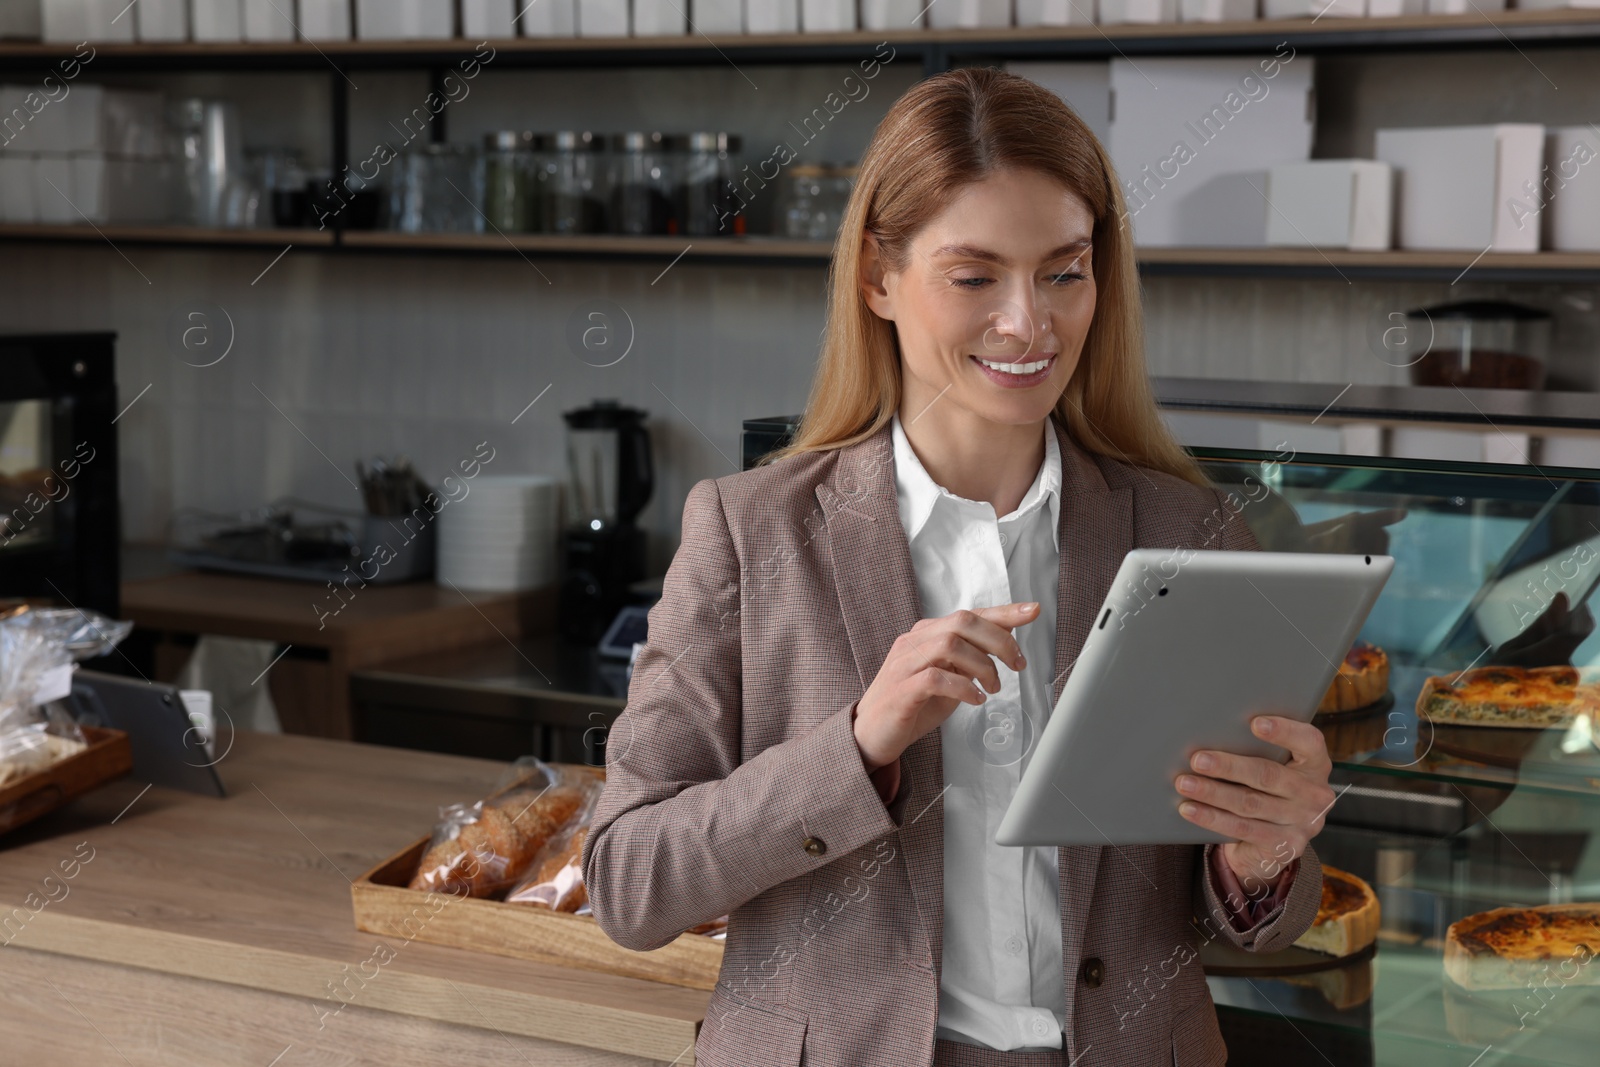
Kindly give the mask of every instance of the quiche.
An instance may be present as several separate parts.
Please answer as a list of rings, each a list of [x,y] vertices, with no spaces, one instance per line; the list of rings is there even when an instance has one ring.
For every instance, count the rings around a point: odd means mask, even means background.
[[[1382,649],[1365,642],[1357,642],[1345,656],[1318,707],[1318,713],[1350,711],[1366,707],[1382,699],[1389,687],[1389,664],[1387,655]]]
[[[1380,910],[1378,898],[1368,883],[1353,874],[1324,864],[1322,868],[1322,896],[1315,922],[1293,945],[1338,957],[1348,956],[1360,951],[1375,941],[1380,923]]]
[[[1568,727],[1578,714],[1600,715],[1600,683],[1584,682],[1577,668],[1570,666],[1540,667],[1489,666],[1466,671],[1457,675],[1428,677],[1418,695],[1417,713],[1435,723],[1518,728]]]
[[[1600,903],[1585,902],[1516,908],[1497,908],[1460,919],[1448,928],[1444,957],[1445,974],[1464,989],[1496,989],[1529,988],[1549,982],[1554,988],[1564,985],[1600,985],[1600,966],[1591,965],[1600,948]]]

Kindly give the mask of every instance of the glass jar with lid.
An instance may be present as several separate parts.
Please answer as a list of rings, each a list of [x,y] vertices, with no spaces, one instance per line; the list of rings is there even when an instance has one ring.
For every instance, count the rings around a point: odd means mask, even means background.
[[[743,145],[739,135],[720,132],[689,133],[678,185],[678,214],[684,234],[707,236],[743,235],[746,231],[745,204],[734,186],[734,177],[738,169],[737,158]]]
[[[606,233],[607,223],[606,200],[608,196],[604,163],[606,140],[604,135],[586,131],[559,131],[549,136],[549,152],[543,163],[543,181],[540,193],[543,202],[541,231],[557,234]]]
[[[675,139],[659,132],[632,131],[613,135],[612,142],[610,188],[610,232],[633,235],[666,234],[673,232],[672,192],[674,184],[672,149]]]
[[[503,130],[487,133],[484,138],[484,149],[479,162],[479,186],[482,191],[482,208],[487,226],[505,233],[526,231],[531,228],[528,216],[533,165],[532,133]]]
[[[402,154],[395,164],[396,177],[391,191],[390,216],[394,228],[408,232],[482,232],[482,217],[479,213],[482,197],[476,182],[476,154],[469,145],[434,143],[420,146]]]

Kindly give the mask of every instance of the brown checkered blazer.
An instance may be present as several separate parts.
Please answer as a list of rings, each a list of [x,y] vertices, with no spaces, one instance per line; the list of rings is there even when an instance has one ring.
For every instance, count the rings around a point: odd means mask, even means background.
[[[908,544],[898,516],[890,428],[861,443],[695,484],[684,506],[682,544],[668,572],[632,677],[627,707],[608,735],[606,786],[582,852],[589,897],[600,926],[620,944],[640,951],[661,947],[692,926],[730,913],[724,963],[696,1044],[697,1062],[708,1067],[926,1067],[932,1060],[938,1004],[942,925],[942,764],[939,732],[923,736],[902,755],[902,788],[887,808],[867,776],[852,732],[851,713],[896,638],[922,617]],[[1256,952],[1285,948],[1311,925],[1320,901],[1320,865],[1308,849],[1282,911],[1241,934],[1228,923],[1201,846],[1071,847],[1059,849],[1066,1033],[1063,1065],[1222,1065],[1227,1055],[1196,950],[1205,930]],[[1082,450],[1056,425],[1062,450],[1061,557],[1053,694],[1058,695],[1126,551],[1134,547],[1257,548],[1244,522],[1215,492]]]

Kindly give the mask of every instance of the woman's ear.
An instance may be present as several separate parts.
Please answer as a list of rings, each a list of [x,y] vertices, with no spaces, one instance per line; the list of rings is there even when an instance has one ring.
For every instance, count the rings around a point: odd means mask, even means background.
[[[860,263],[860,287],[863,299],[871,310],[880,318],[891,321],[895,319],[892,298],[887,288],[884,267],[876,237],[870,234],[864,235]]]

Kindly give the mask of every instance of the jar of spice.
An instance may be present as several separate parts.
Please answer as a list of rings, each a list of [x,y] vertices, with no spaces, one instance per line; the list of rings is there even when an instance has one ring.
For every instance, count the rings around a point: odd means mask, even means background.
[[[551,135],[551,151],[544,169],[542,231],[559,234],[605,233],[607,228],[606,200],[609,194],[604,166],[605,136],[588,131],[559,131]]]
[[[484,149],[479,165],[482,208],[488,227],[505,233],[526,231],[531,228],[528,215],[529,199],[528,191],[532,181],[532,134],[506,130],[485,134]]]
[[[664,234],[674,232],[671,197],[674,181],[671,165],[672,139],[658,132],[635,132],[618,133],[612,137],[610,218],[611,232],[631,235]]]
[[[720,132],[689,133],[678,188],[678,214],[685,234],[708,236],[743,235],[746,231],[745,202],[737,193],[734,183],[737,166],[736,159],[743,145],[739,135]]]

